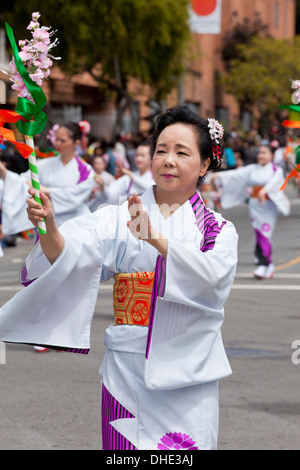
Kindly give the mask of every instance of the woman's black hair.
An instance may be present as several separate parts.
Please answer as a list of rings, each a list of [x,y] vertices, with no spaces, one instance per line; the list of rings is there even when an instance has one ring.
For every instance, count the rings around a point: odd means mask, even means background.
[[[60,125],[60,127],[62,127],[66,128],[69,134],[71,139],[75,142],[77,140],[81,140],[82,136],[82,132],[80,126],[75,122],[69,121],[71,122],[66,122]]]
[[[176,106],[169,109],[157,119],[156,129],[150,138],[151,148],[151,157],[153,157],[159,136],[161,133],[167,126],[179,123],[185,124],[191,126],[197,132],[198,138],[198,147],[202,161],[210,158],[210,164],[207,170],[218,170],[221,166],[221,160],[214,157],[213,152],[212,140],[210,135],[208,126],[209,122],[193,111],[186,105],[179,105],[181,106]],[[220,139],[219,150],[220,148],[220,157],[222,157],[224,150],[224,143],[222,139]],[[197,185],[200,186],[204,180],[205,176],[199,178]]]

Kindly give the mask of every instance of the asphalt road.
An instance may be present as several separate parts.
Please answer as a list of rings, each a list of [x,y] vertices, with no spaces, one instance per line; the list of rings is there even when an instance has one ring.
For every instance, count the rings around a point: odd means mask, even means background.
[[[274,238],[274,257],[276,272],[273,280],[257,281],[252,278],[254,237],[249,223],[246,205],[222,212],[225,217],[233,221],[239,234],[239,261],[235,283],[225,307],[226,315],[223,330],[223,338],[234,374],[220,383],[220,417],[219,450],[297,450],[300,446],[300,366],[297,361],[300,357],[292,346],[300,337],[300,202],[291,191],[292,211],[288,217],[280,216]],[[36,354],[30,346],[6,345],[6,364],[0,364],[0,450],[101,450],[100,417],[100,377],[98,372],[104,352],[103,339],[105,328],[113,321],[112,304],[112,284],[109,282],[100,286],[98,300],[92,326],[91,351],[86,357],[60,352]],[[32,241],[18,240],[17,247],[5,249],[5,256],[0,259],[0,306],[10,299],[19,289],[18,272],[22,263],[33,245]]]

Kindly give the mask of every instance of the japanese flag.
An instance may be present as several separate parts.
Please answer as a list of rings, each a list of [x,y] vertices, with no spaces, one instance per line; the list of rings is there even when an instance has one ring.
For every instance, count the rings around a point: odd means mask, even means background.
[[[190,28],[191,32],[202,34],[219,34],[221,31],[221,12],[222,0],[192,0],[189,6],[189,18]]]

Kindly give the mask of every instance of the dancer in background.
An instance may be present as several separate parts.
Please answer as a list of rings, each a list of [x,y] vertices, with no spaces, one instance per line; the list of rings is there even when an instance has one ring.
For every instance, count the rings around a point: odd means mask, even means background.
[[[106,171],[106,162],[101,154],[97,155],[97,151],[99,148],[101,152],[101,147],[96,147],[92,161],[92,165],[95,172],[94,180],[95,179],[91,197],[88,203],[88,205],[91,211],[97,210],[99,206],[103,201],[103,196],[101,188],[105,186],[106,188],[112,183],[116,181],[113,175]]]
[[[221,329],[224,318],[224,304],[229,295],[234,278],[237,260],[237,236],[234,226],[220,215],[205,207],[197,189],[207,171],[219,168],[222,151],[222,127],[214,120],[206,121],[184,105],[169,110],[159,118],[156,131],[152,138],[152,167],[155,184],[140,197],[136,193],[121,206],[104,207],[88,216],[73,219],[58,228],[50,200],[42,193],[43,209],[30,197],[28,201],[30,221],[36,225],[42,216],[46,219],[47,233],[40,236],[39,243],[27,259],[23,273],[35,280],[0,309],[0,341],[36,343],[87,354],[89,347],[90,326],[101,282],[114,277],[114,307],[115,323],[106,330],[105,338],[106,352],[100,371],[102,378],[102,434],[103,450],[148,449],[175,450],[208,450],[217,448],[219,399],[218,380],[232,373],[222,342]]]
[[[75,154],[76,147],[81,140],[81,130],[77,123],[70,122],[57,127],[55,135],[55,147],[59,155],[37,161],[41,188],[51,200],[56,216],[57,224],[61,225],[67,220],[90,212],[87,202],[92,193],[94,174],[92,167]],[[0,177],[3,181],[2,208],[2,231],[5,236],[12,235],[33,228],[27,216],[27,200],[30,181],[30,171],[19,174],[9,171],[0,161]],[[48,352],[48,348],[34,346],[35,352]]]
[[[70,122],[60,126],[56,132],[56,141],[55,145],[59,155],[38,161],[39,176],[42,189],[50,198],[55,212],[58,225],[74,217],[90,212],[87,203],[92,191],[94,178],[94,172],[91,166],[76,155],[75,150],[81,138],[81,131],[78,124]],[[29,171],[19,174],[9,171],[0,161],[0,177],[4,182],[4,188],[1,201],[2,205],[2,228],[5,235],[15,234],[33,227],[27,217],[26,204],[28,193],[28,188],[31,180]]]
[[[257,157],[258,163],[249,165],[233,170],[226,171],[214,174],[212,179],[220,190],[219,183],[221,186],[221,207],[225,209],[234,207],[245,202],[249,198],[248,204],[250,220],[255,233],[256,242],[255,247],[255,257],[258,265],[254,272],[254,277],[261,279],[269,279],[273,277],[275,268],[272,259],[272,235],[274,231],[279,210],[283,215],[288,215],[290,211],[290,204],[288,198],[280,189],[284,181],[284,176],[282,168],[273,164],[273,148],[267,145],[261,145]]]
[[[120,167],[120,171],[122,172],[122,176],[108,186],[104,184],[101,188],[102,192],[102,199],[99,195],[99,201],[108,204],[118,204],[122,203],[135,193],[140,195],[147,189],[154,184],[154,182],[151,170],[151,163],[150,144],[146,142],[139,145],[136,150],[135,163],[137,171],[132,171],[124,167]]]

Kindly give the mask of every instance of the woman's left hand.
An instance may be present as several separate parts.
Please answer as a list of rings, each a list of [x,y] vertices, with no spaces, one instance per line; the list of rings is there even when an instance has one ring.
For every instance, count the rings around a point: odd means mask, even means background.
[[[134,195],[130,196],[128,202],[128,208],[131,219],[126,223],[132,235],[137,238],[142,240],[149,241],[152,237],[152,229],[148,212],[144,209],[140,198],[135,192]]]
[[[168,238],[153,228],[151,224],[148,212],[144,208],[140,197],[135,193],[134,195],[129,197],[128,206],[129,213],[132,219],[127,222],[127,225],[132,235],[137,238],[146,241],[156,249],[166,258],[168,250]]]
[[[259,202],[263,205],[266,200],[267,196],[267,194],[263,187],[258,193],[257,197],[258,197]]]

